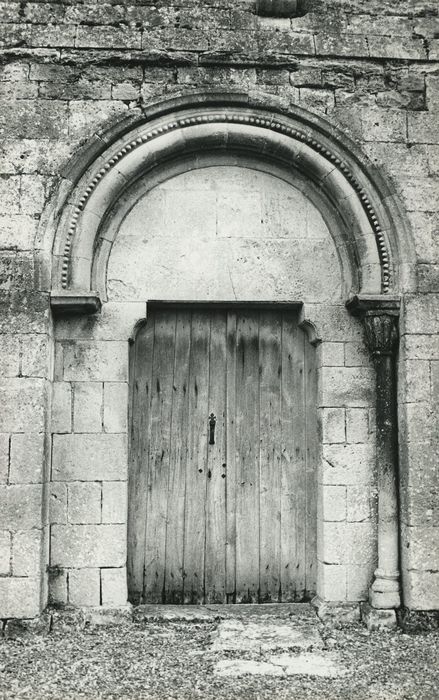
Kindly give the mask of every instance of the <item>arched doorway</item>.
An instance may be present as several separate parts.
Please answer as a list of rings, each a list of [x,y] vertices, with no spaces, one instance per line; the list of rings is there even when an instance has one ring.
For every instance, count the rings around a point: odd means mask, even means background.
[[[54,251],[52,307],[60,312],[68,309],[94,311],[104,302],[102,327],[95,319],[74,331],[78,351],[67,348],[63,379],[72,379],[68,357],[105,357],[103,341],[119,342],[114,366],[98,375],[111,382],[124,382],[128,371],[122,341],[129,338],[136,322],[148,317],[148,303],[155,298],[164,301],[289,301],[301,306],[300,318],[313,322],[322,341],[316,353],[319,381],[317,408],[321,426],[320,445],[323,459],[317,459],[317,593],[326,600],[364,600],[376,565],[376,513],[369,507],[374,488],[375,455],[373,421],[375,375],[369,359],[363,351],[362,325],[346,311],[345,302],[350,296],[361,294],[358,310],[375,314],[379,326],[381,315],[398,311],[393,293],[401,282],[409,284],[410,268],[399,255],[395,232],[396,206],[378,178],[371,179],[367,163],[351,143],[346,149],[341,138],[322,121],[298,109],[286,116],[277,110],[267,111],[235,96],[204,96],[202,104],[196,99],[161,106],[131,129],[121,128],[93,158],[87,171],[78,173],[67,200],[55,210],[60,217]],[[300,246],[292,245],[288,235],[282,244],[290,253],[282,254],[280,243],[254,241],[247,256],[235,242],[189,239],[186,252],[177,237],[162,235],[154,258],[154,247],[132,218],[141,199],[173,178],[215,167],[232,167],[265,173],[300,192],[324,223],[326,247],[314,247],[302,286]],[[174,253],[191,256],[198,274],[197,284],[188,291],[193,275],[185,277]],[[227,260],[218,253],[222,245],[234,249],[235,256]],[[251,289],[245,265],[251,265],[257,284]],[[340,504],[339,519],[334,520],[327,504]],[[354,413],[364,427],[356,433],[351,428]],[[112,476],[124,481],[126,465],[121,463],[120,475],[114,467]],[[107,569],[113,560],[106,552],[98,564]],[[68,445],[82,441],[74,436],[56,441]],[[240,222],[253,221],[254,207],[247,216],[237,217]],[[94,443],[101,449],[107,449],[105,435]],[[323,267],[319,256],[322,250],[329,254]],[[190,230],[195,231],[199,222],[195,212]],[[239,293],[233,291],[232,279],[241,285]],[[139,241],[146,258],[137,254]],[[228,275],[229,292],[222,293]],[[391,585],[398,579],[392,568]],[[222,282],[212,289],[211,279]],[[233,263],[232,276],[225,261]],[[216,274],[202,277],[205,269]]]

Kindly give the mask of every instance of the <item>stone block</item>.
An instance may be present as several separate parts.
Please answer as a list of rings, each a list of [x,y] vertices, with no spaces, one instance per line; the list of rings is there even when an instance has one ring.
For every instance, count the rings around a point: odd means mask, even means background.
[[[39,578],[28,578],[0,577],[0,618],[34,618],[41,612],[40,601],[40,583]]]
[[[403,336],[403,347],[406,358],[416,360],[433,360],[439,357],[439,334],[432,335],[428,334],[409,334]]]
[[[396,629],[397,625],[396,613],[395,610],[387,609],[376,609],[367,603],[363,603],[361,609],[361,617],[366,626],[369,631],[391,631]]]
[[[439,292],[439,264],[418,264],[418,288],[421,293],[435,292]]]
[[[354,445],[323,445],[323,484],[341,485],[368,484],[372,482],[375,469],[375,446],[367,444],[358,444]]]
[[[351,564],[347,566],[347,599],[350,601],[364,601],[368,599],[369,587],[373,578],[373,568],[370,564],[366,566]]]
[[[363,139],[367,142],[371,141],[394,142],[400,142],[404,143],[406,139],[406,114],[404,110],[390,110],[374,109],[363,109],[361,112],[361,120]]]
[[[352,484],[347,487],[347,522],[362,522],[371,520],[377,509],[377,493],[375,489],[369,486]]]
[[[413,143],[420,143],[437,144],[439,141],[439,128],[437,116],[429,112],[408,112],[407,116],[408,122],[408,140]]]
[[[102,601],[102,605],[113,606],[117,607],[126,605],[128,596],[127,589],[127,576],[126,567],[120,568],[105,568],[101,569],[101,579]]]
[[[19,373],[19,340],[18,336],[2,335],[0,337],[0,374],[4,377],[17,377]]]
[[[77,28],[73,26],[60,25],[60,26],[49,24],[46,27],[44,24],[40,25],[34,24],[32,28],[30,40],[30,45],[34,47],[46,47],[55,48],[73,47],[75,44],[75,40]]]
[[[79,341],[64,344],[64,381],[128,381],[128,342],[116,341]]]
[[[66,567],[82,568],[87,567],[117,567],[124,566],[126,562],[126,526],[117,524],[90,524],[86,525],[52,525],[51,564]]]
[[[413,403],[401,404],[400,413],[400,429],[405,441],[412,442],[412,441],[419,442],[428,441],[434,436],[437,429],[437,416],[434,406],[430,405],[426,400],[421,403]],[[429,398],[428,396],[423,398]]]
[[[29,334],[21,337],[20,343],[21,359],[21,374],[25,377],[40,377],[44,378],[49,376],[50,347],[48,337],[44,335]]]
[[[46,406],[46,388],[44,380],[38,379],[16,378],[3,378],[0,382],[0,432],[27,432],[31,426],[33,433],[42,432],[45,426]]]
[[[54,435],[53,440],[52,477],[54,481],[64,481],[75,480],[84,481],[125,480],[127,472],[127,437],[122,434],[82,434],[78,435]]]
[[[118,116],[122,116],[127,111],[128,107],[123,101],[103,100],[84,101],[82,100],[71,100],[69,103],[69,130],[70,138],[75,140],[84,139],[91,136],[94,132],[103,128],[108,123]],[[53,99],[48,102],[52,103]]]
[[[401,529],[401,544],[404,552],[405,568],[421,571],[439,571],[439,549],[438,528],[434,527],[419,526],[414,527],[403,525]]]
[[[409,570],[404,573],[404,605],[413,610],[439,610],[439,571],[423,571]]]
[[[374,565],[376,558],[376,537],[373,524],[367,522],[363,523],[325,522],[323,529],[323,550],[322,550],[324,561],[329,564],[339,564]]]
[[[31,530],[14,532],[12,540],[12,572],[14,576],[20,577],[37,576],[41,573],[42,555],[42,530],[35,529]]]
[[[70,569],[68,573],[68,601],[70,605],[81,607],[85,607],[96,606],[100,604],[100,571],[96,568],[83,568],[81,569]]]
[[[51,524],[63,524],[67,523],[67,484],[63,482],[52,482],[50,485],[50,498],[49,515]]]
[[[323,342],[320,349],[321,357],[321,365],[331,367],[340,366],[344,366],[344,343],[340,342]]]
[[[99,382],[75,382],[73,385],[73,431],[76,433],[98,433],[102,432],[103,422],[103,385]]]
[[[426,295],[407,296],[405,300],[405,307],[404,330],[404,334],[417,334],[421,335],[426,333],[433,334],[439,332],[439,294],[424,294]],[[438,359],[434,357],[430,359]]]
[[[0,484],[4,484],[7,482],[9,474],[10,454],[10,438],[9,434],[0,433]]]
[[[316,54],[322,56],[351,56],[369,58],[369,53],[366,36],[360,33],[356,34],[340,33],[328,34],[326,31],[315,35],[316,50]]]
[[[401,181],[400,191],[404,200],[407,211],[414,211],[437,212],[439,205],[439,190],[437,178],[429,176],[422,178],[418,178],[417,180]]]
[[[365,408],[350,408],[346,410],[346,441],[349,443],[364,443],[370,441],[369,426],[369,409]]]
[[[346,486],[333,486],[327,485],[322,488],[321,507],[321,511],[320,516],[322,520],[330,522],[335,521],[342,521],[346,520]]]
[[[0,196],[1,200],[0,209],[0,214],[6,214],[10,215],[19,214],[20,210],[20,177],[12,176],[5,177],[0,180]]]
[[[345,365],[352,367],[373,367],[372,361],[370,355],[364,342],[349,342],[345,344]]]
[[[102,487],[102,523],[125,523],[127,520],[127,482],[119,481],[115,482],[103,482]]]
[[[11,484],[40,483],[44,481],[45,467],[45,442],[46,438],[44,433],[28,433],[12,434],[11,439],[10,466],[10,475],[9,480]]]
[[[34,100],[20,100],[20,101],[5,103],[2,107],[0,118],[0,136],[4,138],[7,132],[9,138],[46,139],[62,140],[68,135],[68,106],[63,102],[55,100],[44,100],[40,101]]]
[[[55,328],[55,336],[57,340],[73,340],[86,338],[92,340],[110,340],[127,341],[132,335],[137,322],[142,319],[146,318],[146,302],[108,302],[104,303],[100,314],[79,317],[74,319],[60,318],[57,322]]]
[[[114,49],[118,48],[141,49],[141,33],[138,28],[122,26],[118,27],[110,26],[100,26],[98,31],[95,27],[89,26],[78,26],[75,46],[79,48],[103,48]]]
[[[430,362],[423,360],[408,360],[404,361],[400,360],[399,385],[399,392],[400,396],[399,400],[403,403],[412,403],[422,402],[425,398],[427,392],[430,385]]]
[[[110,383],[108,382],[104,384],[104,419],[103,423],[105,432],[112,433],[127,432],[128,408],[128,385],[125,383]]]
[[[12,542],[11,538],[12,536],[10,532],[6,530],[2,530],[0,533],[0,575],[9,576],[11,569],[11,554]]]
[[[322,430],[323,442],[331,444],[338,443],[344,443],[346,439],[345,432],[345,409],[341,408],[322,408],[321,412]]]
[[[345,565],[333,564],[329,564],[321,561],[318,566],[318,578],[317,587],[318,595],[325,601],[342,601],[346,600],[347,594],[347,568]]]
[[[67,382],[53,382],[52,387],[52,402],[51,425],[51,431],[54,433],[69,433],[72,429],[72,391],[71,384]]]
[[[57,606],[62,606],[67,605],[68,600],[67,577],[67,572],[63,570],[56,570],[49,574],[49,597],[48,595],[49,604]]]
[[[68,485],[68,521],[73,524],[101,523],[101,509],[102,489],[100,483],[92,482],[73,482]]]
[[[30,485],[18,485],[0,486],[0,529],[22,530],[41,527],[42,517],[42,487],[39,483]]]
[[[49,183],[47,176],[39,176],[34,173],[30,175],[21,174],[21,187],[20,204],[21,212],[35,217],[36,214],[41,214],[44,208],[46,197],[45,193],[46,187]]]
[[[373,369],[361,367],[323,367],[321,374],[322,393],[321,398],[321,407],[368,407],[374,404],[375,388],[375,373]]]

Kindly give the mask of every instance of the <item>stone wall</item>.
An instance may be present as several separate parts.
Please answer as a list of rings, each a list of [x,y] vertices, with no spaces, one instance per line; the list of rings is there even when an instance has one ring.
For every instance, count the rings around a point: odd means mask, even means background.
[[[264,95],[285,109],[297,105],[321,116],[352,138],[386,178],[410,226],[416,251],[400,261],[416,273],[416,288],[403,289],[399,394],[400,401],[401,543],[405,604],[416,609],[439,608],[437,547],[438,501],[439,272],[438,203],[439,144],[438,123],[439,90],[438,19],[436,2],[416,0],[302,0],[301,16],[289,20],[255,16],[253,1],[165,2],[17,2],[0,2],[0,176],[1,317],[0,334],[1,411],[0,428],[0,617],[33,617],[47,600],[46,567],[49,563],[47,482],[52,478],[52,563],[64,569],[73,565],[63,560],[66,526],[73,551],[81,528],[96,556],[71,576],[71,602],[88,605],[121,603],[120,577],[125,545],[119,505],[125,496],[120,474],[126,464],[124,411],[113,411],[126,397],[126,341],[131,321],[144,315],[143,301],[131,303],[132,315],[114,323],[110,306],[86,333],[101,333],[109,355],[93,350],[92,342],[69,343],[57,324],[58,350],[53,354],[53,330],[49,310],[50,252],[43,242],[46,207],[71,175],[79,149],[86,142],[96,147],[110,122],[137,117],[159,99],[211,88],[243,91],[264,106]],[[361,450],[348,447],[369,440],[373,417],[368,406],[353,406],[341,399],[323,410],[323,441],[342,445],[329,450],[342,465],[361,459]],[[362,350],[360,326],[352,320],[353,336],[344,347],[346,328],[335,313],[331,323],[336,330],[327,345],[328,387],[344,386],[355,365],[370,365]],[[331,541],[360,510],[354,504],[358,479],[333,485],[321,507],[333,521],[325,531]],[[327,581],[350,596],[343,552],[332,553]],[[66,600],[66,574],[50,569],[55,599]],[[76,470],[102,467],[102,453],[108,468],[85,487]],[[102,549],[109,540],[118,554],[109,563]],[[57,409],[49,423],[52,390]],[[58,460],[51,471],[51,454]]]

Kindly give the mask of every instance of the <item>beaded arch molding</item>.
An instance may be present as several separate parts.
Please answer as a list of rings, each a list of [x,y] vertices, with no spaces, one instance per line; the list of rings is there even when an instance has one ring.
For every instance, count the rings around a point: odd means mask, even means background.
[[[308,146],[335,166],[343,175],[358,195],[359,200],[374,233],[381,267],[381,279],[382,293],[388,294],[391,280],[390,273],[390,255],[383,231],[376,212],[367,193],[352,172],[350,168],[343,160],[315,138],[307,133],[297,128],[289,126],[277,119],[245,114],[217,112],[201,115],[175,118],[148,131],[144,134],[129,141],[110,158],[106,162],[89,182],[84,189],[69,221],[62,260],[61,281],[61,287],[67,290],[72,243],[77,229],[79,219],[90,197],[99,183],[111,169],[129,153],[144,144],[174,130],[205,124],[226,123],[231,123],[254,126],[276,132],[301,142]]]

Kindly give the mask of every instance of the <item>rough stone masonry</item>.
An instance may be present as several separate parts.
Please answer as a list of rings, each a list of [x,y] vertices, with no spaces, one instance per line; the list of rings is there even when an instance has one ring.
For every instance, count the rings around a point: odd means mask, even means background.
[[[127,486],[130,471],[129,342],[137,323],[146,317],[148,299],[300,301],[315,333],[319,388],[316,408],[319,424],[316,478],[317,596],[323,602],[346,605],[369,600],[372,581],[391,581],[392,609],[400,605],[417,612],[439,609],[438,481],[439,445],[439,43],[438,3],[426,0],[301,0],[292,18],[257,12],[254,0],[159,0],[34,2],[9,0],[0,3],[0,375],[0,618],[35,618],[49,604],[117,608],[127,604]],[[395,410],[399,439],[392,437],[390,466],[396,473],[396,492],[388,491],[376,450],[377,440],[386,439],[377,423],[374,354],[391,352],[398,380]],[[176,140],[155,150],[156,169],[128,173],[128,155],[144,137],[143,125],[159,124],[163,134],[173,130],[177,123]],[[398,350],[365,343],[362,314],[386,314],[385,292],[398,319]],[[257,163],[263,148],[257,129],[278,133],[263,167]],[[346,310],[345,303],[355,294],[369,298],[359,318]],[[388,523],[396,552],[390,566],[385,547]],[[287,137],[295,144],[287,168]],[[216,137],[224,155],[220,156],[211,145]]]

